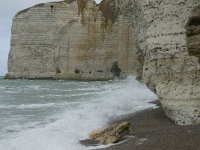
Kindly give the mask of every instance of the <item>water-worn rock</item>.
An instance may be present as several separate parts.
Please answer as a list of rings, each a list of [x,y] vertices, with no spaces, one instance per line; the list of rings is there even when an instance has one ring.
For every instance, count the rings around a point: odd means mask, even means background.
[[[169,117],[175,122],[179,124],[200,124],[200,68],[199,57],[200,51],[199,47],[200,40],[199,36],[200,14],[200,0],[178,0],[174,1],[168,0],[136,0],[138,4],[137,5],[141,11],[140,23],[135,23],[134,28],[138,32],[137,37],[140,50],[144,52],[145,56],[143,71],[143,79],[151,90],[155,92],[159,97],[163,107],[168,117]]]
[[[127,135],[130,131],[131,126],[129,122],[125,121],[124,122],[112,125],[108,127],[95,130],[91,132],[89,136],[90,138],[90,139],[99,141],[100,144],[106,144],[104,145],[114,143],[118,141],[123,138],[123,136]]]
[[[125,16],[120,13],[116,7],[112,4],[116,1],[104,2],[99,5],[96,4],[94,0],[67,0],[62,2],[56,2],[41,4],[31,7],[16,14],[13,20],[12,31],[11,46],[8,63],[8,71],[7,78],[29,78],[33,79],[44,78],[67,79],[88,80],[107,80],[112,78],[115,76],[125,77],[136,72],[142,68],[137,60],[136,48],[134,44],[134,29]],[[112,69],[113,67],[117,66],[119,68]]]

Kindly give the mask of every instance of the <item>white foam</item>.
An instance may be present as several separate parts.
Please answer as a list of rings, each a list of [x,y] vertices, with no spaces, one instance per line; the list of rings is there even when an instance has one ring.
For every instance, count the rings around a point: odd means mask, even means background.
[[[84,150],[89,148],[84,147],[79,144],[79,140],[88,138],[88,133],[92,130],[104,126],[109,120],[111,118],[127,114],[132,113],[152,107],[153,108],[156,106],[147,102],[149,102],[158,98],[155,95],[147,89],[145,85],[140,83],[136,81],[134,77],[130,77],[125,81],[121,81],[109,84],[104,85],[101,87],[103,90],[95,95],[91,100],[86,103],[82,103],[76,107],[71,107],[66,110],[63,113],[55,115],[59,116],[57,121],[46,125],[41,127],[37,126],[33,129],[26,129],[18,133],[15,138],[12,138],[0,140],[0,150]]]
[[[64,102],[60,103],[49,103],[41,104],[43,103],[33,104],[29,104],[13,105],[0,105],[0,108],[3,109],[9,108],[24,109],[35,109],[46,108],[50,107],[48,108],[57,107],[71,105],[77,104],[81,104],[81,102],[70,102],[72,103],[67,102]]]

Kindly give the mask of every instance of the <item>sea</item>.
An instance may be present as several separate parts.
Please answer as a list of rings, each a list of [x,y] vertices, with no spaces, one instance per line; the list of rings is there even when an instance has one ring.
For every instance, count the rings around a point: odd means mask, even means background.
[[[79,141],[88,138],[88,133],[95,129],[106,126],[111,119],[130,114],[150,108],[156,108],[156,106],[150,102],[155,100],[158,98],[142,83],[137,81],[135,77],[133,76],[124,80],[98,81],[89,82],[75,81],[51,80],[5,80],[0,77],[0,150],[80,150],[95,149],[101,147],[86,147],[81,145]]]

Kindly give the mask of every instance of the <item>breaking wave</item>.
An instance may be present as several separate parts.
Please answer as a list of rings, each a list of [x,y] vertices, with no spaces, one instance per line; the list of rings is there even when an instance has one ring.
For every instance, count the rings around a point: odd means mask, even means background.
[[[27,95],[20,93],[20,95],[15,95],[15,89],[17,89],[17,85],[13,86],[18,81],[9,81],[14,83],[11,85],[15,88],[10,90],[14,91],[11,96],[15,96],[17,97],[9,103],[8,103],[3,100],[9,93],[0,93],[4,96],[0,98],[0,110],[4,110],[0,114],[1,120],[8,120],[0,122],[0,149],[5,150],[84,150],[89,148],[80,145],[78,140],[88,138],[88,133],[92,130],[104,126],[111,118],[137,112],[149,108],[155,108],[154,104],[148,103],[158,98],[145,86],[145,85],[136,81],[135,77],[130,77],[126,80],[120,81],[96,82],[86,82],[64,81],[55,81],[51,82],[45,81],[19,81],[21,82],[26,82],[20,87]],[[4,80],[2,87],[6,84]],[[7,119],[3,118],[7,115]],[[21,99],[25,96],[24,100]]]

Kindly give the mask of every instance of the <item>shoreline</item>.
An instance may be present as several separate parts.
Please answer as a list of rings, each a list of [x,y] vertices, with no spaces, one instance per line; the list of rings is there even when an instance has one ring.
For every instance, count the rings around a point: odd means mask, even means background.
[[[132,130],[131,131],[129,135],[131,137],[127,139],[127,140],[120,143],[121,144],[116,143],[115,145],[105,148],[97,149],[95,150],[199,150],[200,148],[200,125],[180,126],[173,123],[170,119],[166,117],[164,112],[161,107],[160,103],[158,101],[152,102],[156,104],[157,104],[158,108],[153,109],[149,109],[133,114],[126,115],[111,121],[109,124],[111,124],[115,122],[128,121],[131,123]],[[91,144],[86,142],[84,145],[89,145]]]

